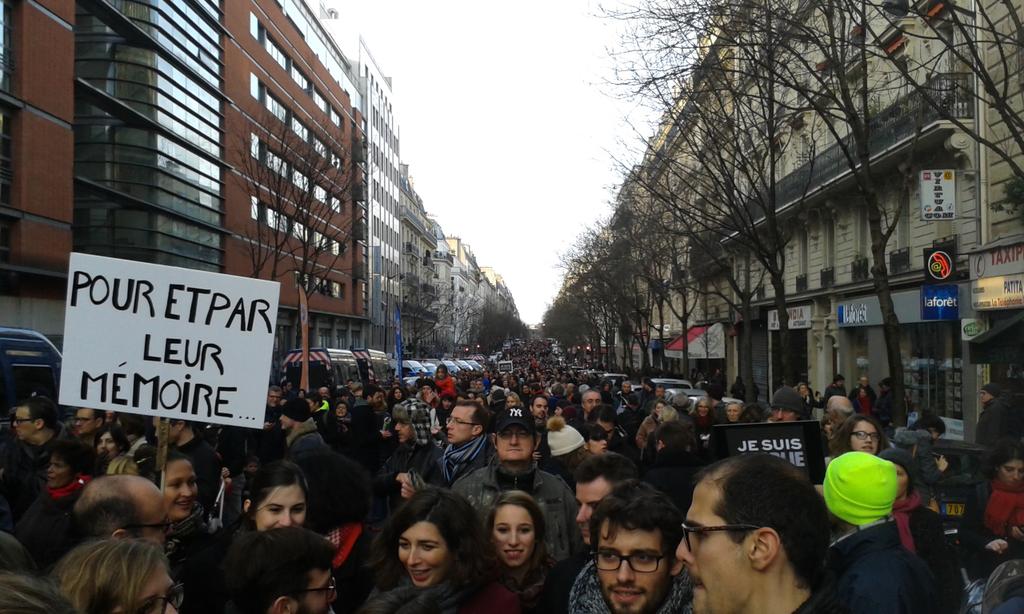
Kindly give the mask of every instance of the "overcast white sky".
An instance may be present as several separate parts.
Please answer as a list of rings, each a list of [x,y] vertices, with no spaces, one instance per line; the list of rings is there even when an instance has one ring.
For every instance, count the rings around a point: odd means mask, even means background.
[[[609,151],[621,150],[619,143],[636,136],[624,119],[642,123],[645,114],[634,105],[611,97],[612,63],[605,49],[616,42],[615,23],[600,16],[600,6],[593,0],[522,0],[513,4],[471,0],[379,0],[352,2],[335,2],[359,29],[385,74],[392,77],[401,138],[401,155],[429,212],[437,217],[448,236],[457,235],[470,244],[481,266],[492,266],[505,277],[525,323],[538,323],[560,286],[559,254],[566,250],[579,232],[609,211],[610,188],[620,180]]]

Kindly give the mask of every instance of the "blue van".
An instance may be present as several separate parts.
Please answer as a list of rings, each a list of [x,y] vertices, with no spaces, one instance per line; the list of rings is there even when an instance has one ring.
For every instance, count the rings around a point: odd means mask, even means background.
[[[58,397],[60,372],[62,357],[58,350],[47,338],[37,331],[27,329],[0,327],[0,418],[6,419],[19,401],[34,395],[45,395],[57,402]]]

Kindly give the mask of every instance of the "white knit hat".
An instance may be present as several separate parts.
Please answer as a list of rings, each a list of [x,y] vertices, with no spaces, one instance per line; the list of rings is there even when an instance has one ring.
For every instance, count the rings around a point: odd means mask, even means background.
[[[584,437],[574,428],[567,425],[564,419],[560,416],[554,416],[547,421],[547,437],[552,457],[562,456],[568,454],[585,445]]]

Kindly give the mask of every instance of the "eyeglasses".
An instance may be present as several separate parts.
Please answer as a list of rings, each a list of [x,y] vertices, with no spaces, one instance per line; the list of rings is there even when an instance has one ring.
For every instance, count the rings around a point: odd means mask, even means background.
[[[446,421],[447,424],[455,423],[459,425],[479,425],[479,423],[469,421],[465,421],[456,417],[448,417]]]
[[[507,429],[498,433],[499,438],[503,440],[510,440],[514,438],[523,439],[531,437],[531,434],[524,430],[517,430]]]
[[[16,425],[27,422],[31,422],[34,420],[31,418],[19,418],[15,416],[10,417],[10,422],[14,425]]]
[[[163,614],[167,611],[168,605],[172,606],[175,610],[179,609],[182,603],[184,594],[184,588],[182,584],[176,584],[169,589],[166,595],[159,596],[155,596],[148,599],[136,610],[136,614]]]
[[[623,555],[611,550],[599,550],[595,555],[595,563],[598,570],[605,571],[618,571],[621,567],[622,562],[626,561],[631,570],[638,573],[651,573],[657,570],[661,562],[666,556],[643,552],[639,552],[628,555]]]
[[[331,577],[327,586],[318,588],[309,588],[296,591],[292,594],[315,592],[325,592],[328,601],[333,601],[336,597],[336,584],[334,578]]]
[[[880,434],[876,432],[871,433],[864,431],[855,431],[851,434],[861,441],[871,440],[874,441],[880,441]]]
[[[714,526],[706,526],[692,527],[682,522],[681,526],[685,543],[688,550],[693,551],[690,534],[697,534],[697,535],[714,532],[749,532],[763,527],[747,524],[737,524]]]

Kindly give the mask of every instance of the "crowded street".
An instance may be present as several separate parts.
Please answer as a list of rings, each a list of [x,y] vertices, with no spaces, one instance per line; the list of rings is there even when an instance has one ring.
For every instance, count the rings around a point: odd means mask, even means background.
[[[1024,0],[523,0],[504,2],[385,0],[0,0],[0,614],[1024,614]]]
[[[569,362],[556,341],[539,339],[508,341],[495,363],[451,373],[442,363],[433,375],[328,383],[305,391],[287,378],[267,388],[262,428],[254,429],[179,420],[145,420],[139,415],[79,407],[63,420],[53,401],[39,394],[17,405],[4,432],[0,550],[0,612],[276,613],[435,612],[961,612],[961,604],[999,589],[992,612],[1020,612],[1024,596],[1011,580],[1024,553],[1024,450],[1018,433],[985,447],[982,458],[969,458],[946,444],[944,422],[925,412],[909,427],[892,427],[882,411],[854,407],[859,392],[831,389],[825,398],[801,385],[779,387],[767,404],[726,396],[723,381],[709,380],[697,397],[659,377],[634,380]],[[998,429],[1009,436],[1012,420]]]

